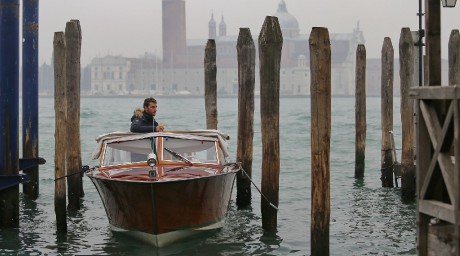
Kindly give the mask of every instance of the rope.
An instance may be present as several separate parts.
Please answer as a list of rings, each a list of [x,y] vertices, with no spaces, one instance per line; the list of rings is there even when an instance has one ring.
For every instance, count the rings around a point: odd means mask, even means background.
[[[54,179],[54,181],[75,175],[84,173],[92,169],[95,169],[93,168],[95,167],[91,168],[87,165],[83,166],[82,167],[82,171],[75,173],[67,175]]]
[[[278,211],[278,207],[276,207],[273,203],[272,204],[269,200],[261,191],[256,185],[244,169],[240,166],[240,170],[245,174],[254,186],[258,191],[263,198],[268,202],[271,207],[272,207],[277,211]]]

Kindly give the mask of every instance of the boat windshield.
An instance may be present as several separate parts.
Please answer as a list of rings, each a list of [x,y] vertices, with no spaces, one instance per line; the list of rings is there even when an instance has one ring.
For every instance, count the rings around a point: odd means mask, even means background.
[[[218,157],[216,143],[215,141],[198,140],[177,138],[167,137],[163,137],[163,148],[166,148],[170,150],[162,150],[162,159],[159,160],[179,162],[204,163],[218,163]],[[105,147],[105,151],[102,162],[102,166],[109,166],[127,164],[147,161],[148,155],[153,152],[152,147],[152,138],[145,138],[145,139],[107,143]],[[156,138],[155,144],[158,145],[158,138]]]
[[[183,157],[192,163],[218,163],[218,157],[216,149],[216,141],[205,141],[184,139],[172,138],[165,137],[163,140],[163,148],[166,149],[162,151],[163,160],[170,161],[184,161]]]
[[[106,144],[105,152],[102,164],[103,166],[107,166],[125,164],[146,161],[148,157],[148,154],[152,153],[152,142],[150,138],[145,138],[147,139],[118,142],[115,142]]]

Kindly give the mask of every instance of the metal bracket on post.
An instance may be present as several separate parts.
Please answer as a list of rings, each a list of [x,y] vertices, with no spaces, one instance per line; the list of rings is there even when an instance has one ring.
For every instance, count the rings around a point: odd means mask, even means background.
[[[25,183],[29,182],[29,177],[25,174],[20,174],[18,175],[0,175],[0,191],[19,184],[20,183]]]

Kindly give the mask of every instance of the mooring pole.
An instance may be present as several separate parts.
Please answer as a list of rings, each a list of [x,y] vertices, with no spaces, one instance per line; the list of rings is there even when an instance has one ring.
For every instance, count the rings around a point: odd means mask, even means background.
[[[355,178],[360,178],[364,177],[365,167],[365,157],[366,135],[366,67],[366,47],[362,44],[358,44],[356,53],[355,88],[355,154]]]
[[[311,201],[311,256],[318,256],[329,255],[330,210],[330,148],[331,126],[331,52],[328,28],[314,27],[310,35],[309,42],[310,51],[311,83],[310,91],[311,95]]]
[[[80,199],[84,194],[82,186],[82,175],[74,175],[80,173],[82,165],[81,160],[80,127],[80,90],[81,68],[80,64],[81,52],[81,28],[78,20],[72,20],[66,23],[65,33],[66,49],[66,81],[67,85],[66,89],[67,105],[67,139],[67,153],[66,157],[67,163],[67,174],[72,176],[67,177],[68,187],[68,211],[80,210]]]
[[[394,187],[393,178],[393,155],[391,143],[390,131],[393,131],[393,94],[394,64],[394,52],[390,37],[385,37],[382,49],[381,68],[381,114],[382,136],[382,142],[381,175],[382,187]]]
[[[448,83],[450,85],[460,85],[460,34],[458,29],[453,29],[455,30],[452,30],[449,38],[448,49],[449,73],[448,78],[449,76]]]
[[[415,86],[414,77],[414,51],[412,35],[410,29],[406,27],[401,30],[399,45],[400,77],[400,111],[401,115],[402,137],[401,171],[401,198],[405,201],[414,201],[416,192],[415,183],[414,147],[414,106],[413,99],[410,98],[409,91],[411,87]]]
[[[205,77],[205,101],[206,121],[206,125],[207,129],[217,129],[218,120],[217,115],[217,83],[216,78],[217,74],[216,57],[216,45],[214,39],[208,39],[205,49],[204,67]]]
[[[55,189],[54,206],[56,217],[56,222],[57,230],[63,232],[67,231],[67,224],[66,220],[67,216],[66,205],[66,158],[67,138],[66,134],[67,120],[66,80],[66,45],[64,32],[55,32],[53,41],[54,59],[54,75],[55,91],[54,98],[55,120]]]
[[[22,132],[23,154],[23,158],[39,158],[38,110],[38,36],[38,10],[39,0],[28,0],[23,2],[23,42],[22,66],[23,70],[22,75]],[[36,199],[39,193],[39,167],[37,165],[23,171],[29,176],[30,182],[23,184],[23,192],[31,198]]]
[[[237,150],[237,162],[241,162],[241,166],[249,177],[249,179],[243,172],[239,172],[237,176],[237,190],[236,203],[239,208],[247,207],[251,205],[251,184],[250,177],[252,177],[253,147],[253,143],[254,129],[253,125],[254,121],[254,99],[255,77],[255,47],[251,33],[249,28],[240,28],[237,44],[238,72],[238,80],[239,84],[238,97],[238,127]]]
[[[260,101],[261,123],[262,151],[262,182],[261,191],[269,200],[261,200],[262,224],[263,229],[267,232],[276,232],[277,228],[277,210],[270,205],[270,202],[277,207],[279,202],[279,184],[280,162],[279,129],[279,101],[280,79],[280,68],[283,39],[281,29],[277,17],[267,15],[258,38],[259,50],[260,76]]]
[[[19,121],[19,22],[20,12],[19,8],[20,4],[19,0],[0,0],[0,175],[0,179],[6,178],[1,176],[8,175],[11,177],[18,177],[19,173],[19,141],[18,137]],[[19,226],[19,185],[12,183],[11,186],[0,190],[0,228],[13,228]]]

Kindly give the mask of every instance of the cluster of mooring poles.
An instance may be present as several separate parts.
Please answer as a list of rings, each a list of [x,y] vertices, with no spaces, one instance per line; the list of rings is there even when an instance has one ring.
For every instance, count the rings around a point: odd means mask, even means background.
[[[80,94],[81,64],[80,66],[82,36],[80,24],[78,20],[71,20],[66,23],[65,32],[55,32],[53,41],[54,57],[55,103],[55,208],[57,229],[60,231],[67,231],[67,211],[74,212],[80,209],[80,198],[84,196],[82,177],[82,168],[80,134]],[[68,187],[68,205],[66,209],[66,178]]]
[[[19,89],[20,85],[19,72],[20,45],[19,36],[20,0],[0,0],[0,228],[19,227],[19,183],[23,183],[23,192],[32,200],[37,199],[39,192],[39,182],[38,165],[46,163],[44,159],[39,158],[38,135],[38,0],[23,1],[22,8],[22,106],[22,128],[23,158],[19,158]]]
[[[313,255],[329,255],[330,187],[330,166],[329,161],[331,122],[331,55],[329,35],[327,28],[313,28],[310,39],[311,65],[312,69],[311,88],[312,164],[312,197],[311,246]],[[262,227],[267,234],[274,234],[277,230],[277,214],[279,198],[280,151],[279,140],[279,114],[280,68],[283,39],[277,16],[267,16],[260,32],[258,41],[260,72],[260,101],[262,145],[262,179],[261,190],[256,186],[263,198],[261,202],[262,218]],[[241,163],[242,170],[237,177],[237,196],[236,201],[238,208],[245,208],[251,206],[251,193],[252,173],[254,121],[255,56],[255,47],[251,33],[248,28],[241,28],[237,42],[238,72],[239,89],[238,98],[238,124],[237,161]],[[205,103],[207,128],[217,129],[216,58],[216,48],[214,39],[209,39],[206,45],[204,65],[205,73]]]
[[[449,42],[449,86],[441,88],[440,33],[440,7],[438,1],[426,0],[427,6],[426,28],[427,42],[425,61],[425,87],[411,88],[422,79],[420,72],[415,76],[414,67],[420,57],[421,40],[421,30],[416,33],[402,27],[399,44],[401,91],[402,154],[400,164],[397,160],[393,132],[393,103],[394,51],[390,38],[384,38],[382,50],[381,110],[382,132],[382,154],[381,179],[383,187],[394,187],[393,178],[401,177],[401,199],[413,200],[417,193],[417,248],[420,255],[441,251],[454,255],[460,255],[460,153],[454,148],[460,148],[460,88],[460,36],[458,30],[453,30]],[[29,178],[29,183],[24,185],[24,193],[34,199],[38,197],[38,164],[45,162],[38,156],[38,0],[23,1],[23,158],[19,159],[18,145],[19,107],[19,0],[0,0],[0,132],[0,227],[17,227],[19,223],[19,184]],[[82,183],[80,133],[80,77],[81,29],[78,19],[66,23],[65,32],[56,32],[54,38],[56,139],[55,174],[55,208],[58,231],[67,231],[66,211],[80,210],[80,198],[84,196]],[[328,28],[313,27],[309,40],[311,81],[310,85],[311,101],[311,255],[329,255],[330,193],[331,80],[331,52]],[[260,32],[258,40],[260,71],[260,96],[262,147],[262,181],[261,192],[262,228],[269,233],[277,232],[277,214],[279,199],[280,150],[279,143],[279,111],[280,67],[283,38],[277,17],[267,16]],[[241,28],[237,41],[239,91],[238,96],[238,127],[237,160],[243,169],[237,176],[237,206],[242,209],[251,205],[252,164],[254,123],[255,46],[249,28]],[[358,44],[356,54],[355,86],[356,90],[355,108],[355,178],[364,178],[365,163],[366,117],[366,48]],[[208,129],[217,129],[217,86],[216,45],[214,39],[208,39],[204,57],[206,125]],[[417,176],[415,175],[414,154],[414,105],[416,121]],[[66,177],[68,183],[69,203],[66,209]],[[18,174],[21,169],[28,176]]]

